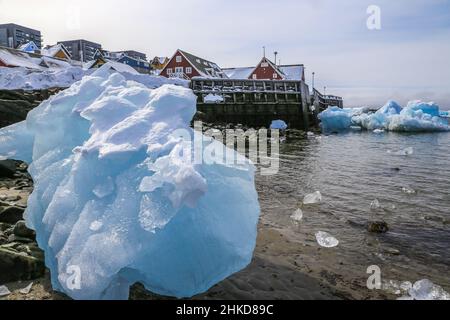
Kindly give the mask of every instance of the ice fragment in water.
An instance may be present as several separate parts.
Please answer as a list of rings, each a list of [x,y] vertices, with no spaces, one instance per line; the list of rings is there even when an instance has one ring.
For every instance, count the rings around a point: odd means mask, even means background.
[[[450,294],[445,291],[441,286],[436,285],[428,279],[417,281],[409,291],[409,295],[416,300],[450,300]]]
[[[414,148],[412,147],[408,147],[408,148],[395,152],[392,154],[399,156],[406,156],[413,155],[414,153]]]
[[[319,245],[326,248],[331,248],[335,247],[339,245],[339,241],[328,233],[320,231],[316,233],[316,239]]]
[[[300,209],[298,209],[291,217],[294,221],[298,222],[302,221],[303,217],[303,211]]]
[[[275,130],[287,130],[288,126],[283,120],[273,120],[271,124],[270,129]]]
[[[322,196],[320,192],[318,191],[315,192],[311,194],[309,194],[305,196],[303,202],[305,205],[316,204],[321,202],[322,200]]]
[[[373,132],[373,133],[378,134],[384,133],[386,131],[382,129],[375,129]]]
[[[10,294],[11,294],[10,290],[5,286],[0,286],[0,297],[6,296]]]
[[[370,206],[370,209],[373,210],[379,209],[381,207],[380,203],[378,199],[376,199],[373,201],[372,202]]]
[[[416,191],[413,189],[409,187],[403,187],[402,190],[403,193],[411,195],[414,194],[416,194]]]

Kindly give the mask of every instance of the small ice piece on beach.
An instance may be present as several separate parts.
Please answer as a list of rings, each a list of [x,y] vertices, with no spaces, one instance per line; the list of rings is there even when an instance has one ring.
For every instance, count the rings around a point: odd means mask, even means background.
[[[376,129],[372,132],[376,134],[381,134],[385,132],[385,130],[381,129]]]
[[[316,204],[321,202],[322,200],[322,196],[320,192],[321,191],[316,191],[315,193],[309,194],[305,196],[303,202],[305,205]]]
[[[33,285],[35,283],[31,282],[29,285],[24,288],[20,289],[19,292],[20,293],[26,295],[30,293]]]
[[[326,248],[331,248],[336,247],[339,245],[339,241],[328,233],[320,231],[316,233],[316,239],[319,245]]]
[[[303,218],[303,211],[301,209],[297,209],[299,210],[296,210],[294,214],[291,216],[291,220],[292,219],[297,222],[301,222]]]
[[[273,120],[271,124],[270,129],[275,130],[286,130],[288,129],[288,125],[282,120]]]
[[[436,285],[428,279],[422,279],[424,280],[417,281],[409,291],[409,295],[415,300],[450,300],[450,294],[445,291],[441,286]]]
[[[5,286],[3,285],[4,286],[0,286],[0,297],[3,297],[11,294],[10,290]]]
[[[316,135],[312,132],[307,132],[307,136],[309,137],[313,137]]]
[[[412,195],[417,193],[416,190],[415,190],[410,187],[407,186],[402,188],[402,192],[409,195]]]
[[[381,207],[380,203],[378,199],[375,199],[375,200],[371,202],[370,209],[372,210],[376,210],[380,208],[381,208]]]

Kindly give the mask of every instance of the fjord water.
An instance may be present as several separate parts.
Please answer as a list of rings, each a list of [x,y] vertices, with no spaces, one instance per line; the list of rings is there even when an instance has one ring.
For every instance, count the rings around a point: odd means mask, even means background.
[[[408,134],[390,133],[376,134],[369,132],[352,132],[331,136],[318,135],[305,138],[289,138],[280,147],[280,171],[276,176],[268,177],[258,176],[257,183],[262,209],[263,223],[282,232],[290,241],[297,244],[299,248],[318,247],[313,234],[320,231],[328,232],[339,240],[339,246],[331,249],[319,249],[322,253],[309,259],[319,268],[360,288],[364,288],[368,277],[367,268],[372,265],[380,266],[383,280],[414,281],[428,279],[450,291],[450,133]],[[319,190],[323,197],[322,204],[302,207],[304,217],[299,223],[290,218],[301,205],[304,196]],[[367,222],[385,220],[391,229],[386,234],[375,234],[367,232]],[[406,156],[396,155],[396,151],[414,148],[414,154]],[[371,203],[377,199],[381,208],[371,210]]]

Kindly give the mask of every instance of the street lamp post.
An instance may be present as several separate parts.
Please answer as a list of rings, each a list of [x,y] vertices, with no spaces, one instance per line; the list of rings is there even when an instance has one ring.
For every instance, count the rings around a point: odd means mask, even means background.
[[[324,87],[324,94],[326,97],[326,91],[327,87],[325,85]]]
[[[312,72],[312,86],[314,92],[315,86],[315,72]]]

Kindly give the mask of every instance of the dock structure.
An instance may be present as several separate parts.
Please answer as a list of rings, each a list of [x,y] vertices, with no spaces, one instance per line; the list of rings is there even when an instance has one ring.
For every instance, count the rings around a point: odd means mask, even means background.
[[[273,120],[282,120],[288,124],[289,128],[293,128],[306,130],[310,127],[311,111],[311,99],[308,86],[302,81],[293,81],[253,80],[245,79],[239,80],[231,79],[192,78],[191,83],[191,88],[198,98],[197,105],[198,112],[202,114],[202,118],[208,122],[219,122],[244,125],[254,127],[269,127]]]
[[[325,110],[329,107],[331,107],[335,106],[340,108],[344,108],[343,98],[338,96],[330,95],[324,95],[320,93],[317,89],[313,89],[313,98],[312,102],[315,107],[315,110],[320,113],[321,112]]]

